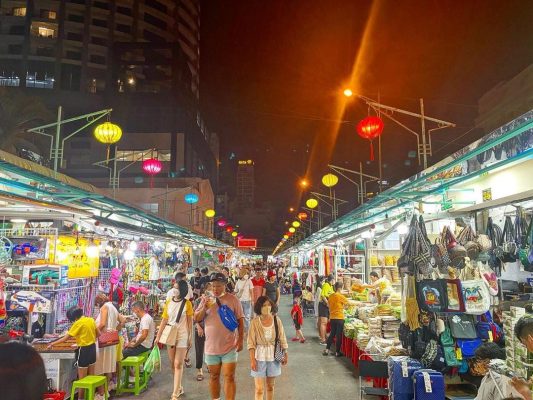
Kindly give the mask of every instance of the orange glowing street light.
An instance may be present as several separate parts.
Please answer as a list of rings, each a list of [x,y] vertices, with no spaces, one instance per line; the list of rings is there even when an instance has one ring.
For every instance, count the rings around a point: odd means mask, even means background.
[[[299,185],[303,188],[307,188],[309,185],[309,181],[306,179],[304,178],[299,181]]]
[[[290,207],[289,210],[289,212],[293,212],[296,210],[292,207]]]
[[[347,88],[343,91],[344,96],[347,97],[352,97],[353,95],[353,93],[351,89]]]

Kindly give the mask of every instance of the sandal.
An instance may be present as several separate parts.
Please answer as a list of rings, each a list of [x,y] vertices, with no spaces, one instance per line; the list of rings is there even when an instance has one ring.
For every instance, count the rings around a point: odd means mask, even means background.
[[[184,390],[182,386],[177,394],[172,394],[171,399],[172,400],[177,400],[184,394]]]
[[[204,375],[202,374],[197,374],[197,378],[196,378],[199,382],[204,380]]]
[[[191,363],[190,359],[186,359],[184,360],[185,366],[186,368],[190,368],[192,367],[192,363]]]

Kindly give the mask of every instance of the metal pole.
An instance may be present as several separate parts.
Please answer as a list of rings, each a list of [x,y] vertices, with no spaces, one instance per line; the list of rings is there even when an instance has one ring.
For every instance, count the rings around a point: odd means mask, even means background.
[[[424,103],[422,98],[420,98],[421,121],[421,130],[423,154],[423,166],[424,170],[427,169],[427,160],[426,139],[425,121],[424,112]]]
[[[378,138],[378,148],[379,168],[379,191],[381,194],[382,190],[382,153],[381,138],[381,134]]]
[[[364,198],[365,192],[363,184],[363,171],[362,162],[360,162],[360,175],[359,173],[360,181],[360,204],[362,205],[364,202]]]
[[[57,118],[57,122],[55,138],[54,149],[54,172],[58,172],[59,152],[60,142],[61,128],[62,110],[62,106],[59,106],[58,109]]]
[[[117,181],[117,157],[118,149],[116,146],[115,151],[115,156],[113,162],[113,197],[115,200],[116,196],[116,191],[118,182]]]

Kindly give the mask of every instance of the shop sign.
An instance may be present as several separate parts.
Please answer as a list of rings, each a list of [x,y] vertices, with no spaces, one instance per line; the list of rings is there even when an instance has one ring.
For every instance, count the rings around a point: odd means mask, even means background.
[[[98,246],[99,242],[95,240],[91,242],[84,238],[79,238],[67,236],[60,236],[57,241],[55,256],[55,262],[58,264],[63,264],[68,266],[68,279],[74,279],[96,277],[98,276],[99,268],[99,255],[92,254],[92,252],[87,250],[89,246]]]
[[[240,248],[257,248],[257,239],[242,238],[237,240],[237,247]]]
[[[487,188],[482,191],[482,196],[483,202],[490,201],[492,200],[492,193],[491,188]]]

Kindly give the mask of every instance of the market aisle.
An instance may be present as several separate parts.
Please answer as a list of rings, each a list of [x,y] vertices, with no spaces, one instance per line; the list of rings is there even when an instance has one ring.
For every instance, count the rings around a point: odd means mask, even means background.
[[[313,400],[333,398],[355,398],[357,394],[357,381],[353,374],[353,367],[346,358],[324,357],[321,353],[324,347],[319,345],[317,340],[314,318],[306,318],[304,324],[304,335],[310,339],[304,344],[290,342],[294,331],[289,314],[292,296],[282,296],[280,312],[289,340],[289,365],[284,368],[282,376],[276,380],[276,398],[280,399],[301,400]],[[170,399],[172,388],[172,379],[167,362],[166,355],[163,360],[164,370],[160,373],[155,374],[147,390],[139,396],[120,396],[119,399],[142,399],[151,400]],[[237,374],[237,400],[248,400],[253,399],[254,388],[253,380],[250,376],[249,361],[247,350],[243,350],[238,363]],[[194,368],[186,370],[184,376],[185,400],[209,400],[207,374],[204,382],[197,382]]]

